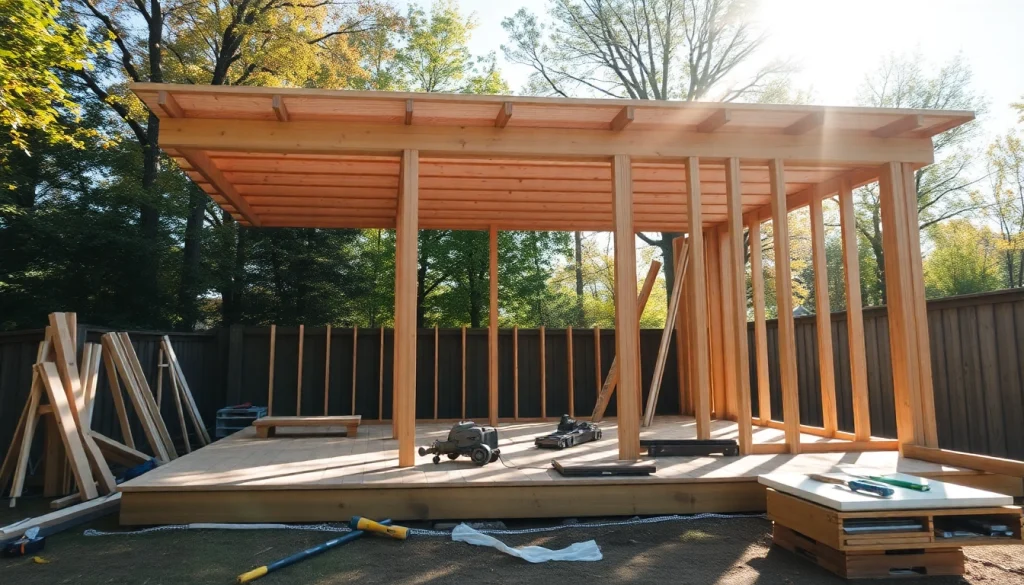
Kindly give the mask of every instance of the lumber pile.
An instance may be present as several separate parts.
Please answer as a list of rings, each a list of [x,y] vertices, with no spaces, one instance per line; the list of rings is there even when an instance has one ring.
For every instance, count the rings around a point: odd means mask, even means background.
[[[58,508],[116,493],[116,484],[111,465],[129,468],[149,461],[151,457],[136,448],[129,417],[129,403],[144,432],[148,446],[158,464],[168,462],[178,456],[131,341],[126,333],[108,333],[102,336],[102,344],[84,343],[79,354],[77,350],[77,321],[74,313],[52,313],[32,371],[31,389],[0,471],[0,491],[10,483],[10,506],[14,506],[23,492],[36,432],[43,432],[44,496],[51,497],[67,494],[77,485],[77,492],[54,502]],[[161,353],[167,356],[167,364],[182,431],[189,449],[182,404],[194,425],[199,444],[206,445],[210,440],[168,338],[161,339]],[[93,431],[92,424],[101,363],[105,365],[108,383],[120,426],[122,442]]]

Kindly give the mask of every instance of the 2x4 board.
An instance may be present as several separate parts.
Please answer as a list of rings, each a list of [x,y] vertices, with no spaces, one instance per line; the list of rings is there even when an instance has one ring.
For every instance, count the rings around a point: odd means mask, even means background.
[[[929,491],[923,492],[896,487],[892,498],[885,498],[853,492],[846,486],[816,481],[803,474],[778,473],[759,476],[758,480],[761,484],[787,494],[842,512],[989,507],[1013,505],[1013,497],[996,493],[928,479]],[[908,481],[922,481],[919,477],[896,473],[885,476]]]

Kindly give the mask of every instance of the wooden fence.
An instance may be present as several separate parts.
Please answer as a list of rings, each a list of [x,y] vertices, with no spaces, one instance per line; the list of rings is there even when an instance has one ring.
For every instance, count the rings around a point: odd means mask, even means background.
[[[1013,290],[931,301],[928,306],[936,410],[940,445],[946,448],[1024,460],[1024,291]],[[613,330],[573,329],[570,371],[569,333],[564,329],[501,330],[499,337],[499,417],[528,419],[571,412],[582,418],[592,411],[598,390],[615,354]],[[329,382],[325,383],[327,338],[325,327],[304,329],[302,360],[302,414],[323,414],[326,388],[329,414],[347,414],[353,411],[367,419],[391,418],[393,344],[391,330],[332,328]],[[238,326],[211,332],[169,334],[204,419],[212,429],[218,407],[246,402],[264,406],[268,396],[270,328]],[[465,330],[446,329],[421,329],[418,336],[416,417],[430,419],[439,419],[487,418],[488,359],[486,330]],[[0,333],[0,448],[5,451],[29,390],[31,366],[43,330]],[[882,307],[864,310],[872,431],[875,436],[896,437],[886,309]],[[796,329],[801,423],[822,425],[816,354],[816,330],[813,316],[796,318]],[[276,327],[273,412],[283,415],[296,414],[298,367],[298,327]],[[831,315],[839,428],[853,431],[845,313]],[[160,332],[132,332],[131,337],[149,381],[155,379]],[[663,379],[657,413],[676,414],[679,410],[673,338]],[[93,425],[113,438],[121,436],[103,371]],[[777,324],[768,322],[770,389],[773,415],[782,414],[777,353]],[[648,393],[661,330],[641,331],[643,394]],[[750,352],[752,409],[756,414],[758,394],[754,352]],[[98,341],[103,329],[80,326],[80,340]],[[176,415],[167,410],[163,413],[173,436],[180,437]],[[573,406],[569,406],[571,371]],[[615,416],[614,399],[607,414]],[[174,408],[167,400],[162,408]]]

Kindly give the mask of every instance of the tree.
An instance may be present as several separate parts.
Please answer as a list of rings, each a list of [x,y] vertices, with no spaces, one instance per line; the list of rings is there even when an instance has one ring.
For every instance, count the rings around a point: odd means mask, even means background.
[[[0,163],[4,163],[12,150],[20,150],[30,154],[30,143],[35,136],[52,144],[62,143],[83,147],[81,132],[88,130],[78,126],[71,132],[64,118],[77,118],[81,109],[65,88],[60,72],[84,70],[89,66],[89,59],[102,45],[89,42],[82,27],[60,22],[61,3],[57,0],[1,0],[0,5],[0,84],[0,128],[6,139],[0,143]]]
[[[996,138],[987,151],[989,173],[992,178],[992,200],[988,210],[989,216],[998,224],[1000,240],[998,245],[1004,276],[1004,284],[1008,287],[1024,287],[1024,145],[1019,134],[1011,132],[1004,136]]]
[[[735,80],[740,66],[748,64],[765,39],[750,23],[754,2],[737,0],[553,0],[545,23],[524,8],[502,22],[510,43],[501,47],[508,61],[533,69],[526,91],[531,94],[570,97],[585,95],[654,100],[682,99],[687,101],[709,99],[729,101],[754,97],[772,80],[789,69],[785,63],[773,62]],[[681,234],[671,231],[656,237],[640,233],[641,240],[660,249],[664,262],[666,294],[670,297],[674,271],[671,241]]]
[[[929,228],[929,235],[934,247],[924,262],[925,285],[927,297],[934,298],[984,292],[999,289],[1001,282],[998,265],[997,236],[987,227],[979,227],[965,219],[953,219],[947,222],[935,224]]]
[[[865,80],[858,99],[864,106],[899,108],[969,110],[984,114],[985,102],[971,89],[972,73],[970,66],[962,56],[957,56],[932,73],[925,70],[921,55],[903,56],[891,56],[885,59],[878,70]],[[936,162],[915,172],[915,184],[921,233],[926,233],[929,227],[983,207],[983,202],[971,189],[979,180],[968,175],[973,157],[970,146],[980,127],[975,121],[937,135],[933,140]],[[877,184],[858,190],[857,229],[874,256],[873,270],[870,274],[870,286],[879,302],[885,304],[886,294],[882,232]]]

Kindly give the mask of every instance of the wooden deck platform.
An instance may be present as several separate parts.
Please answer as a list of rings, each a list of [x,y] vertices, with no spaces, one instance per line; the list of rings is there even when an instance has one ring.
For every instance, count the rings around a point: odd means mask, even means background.
[[[258,440],[252,427],[212,444],[119,486],[122,493],[121,522],[128,525],[200,522],[297,522],[346,520],[354,515],[408,519],[508,518],[756,511],[765,511],[765,491],[756,476],[771,472],[826,473],[850,466],[923,475],[1021,496],[1021,480],[902,458],[892,451],[752,455],[743,457],[672,457],[656,459],[657,473],[649,477],[563,478],[549,466],[553,458],[576,463],[616,460],[616,425],[614,419],[603,422],[604,439],[562,451],[535,449],[532,439],[553,429],[554,422],[529,422],[500,424],[502,461],[476,468],[467,458],[433,464],[429,456],[420,458],[412,469],[397,467],[397,447],[389,424],[363,424],[358,437],[287,437],[292,432],[308,433],[309,429],[280,428],[276,437]],[[680,417],[659,417],[641,438],[695,438],[694,420]],[[416,445],[425,445],[448,434],[449,423],[422,423],[417,426]],[[754,443],[770,444],[783,442],[783,430],[755,426]],[[736,423],[715,420],[713,438],[735,437]],[[836,441],[805,434],[802,441],[815,443]]]

